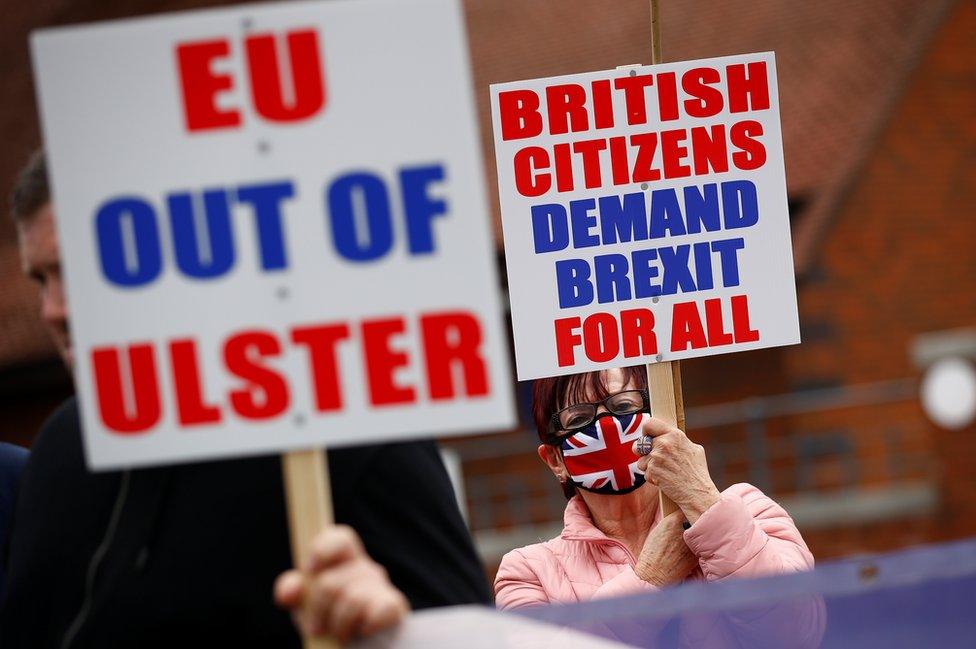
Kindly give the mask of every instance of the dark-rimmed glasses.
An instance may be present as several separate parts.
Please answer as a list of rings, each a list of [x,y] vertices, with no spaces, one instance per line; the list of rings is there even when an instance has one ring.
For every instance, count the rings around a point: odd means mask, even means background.
[[[601,405],[609,412],[615,415],[623,415],[634,414],[642,411],[649,412],[649,398],[646,390],[626,390],[611,395],[600,401],[592,403],[579,403],[568,406],[554,413],[549,422],[546,444],[556,444],[565,438],[592,424],[597,417],[598,410]]]

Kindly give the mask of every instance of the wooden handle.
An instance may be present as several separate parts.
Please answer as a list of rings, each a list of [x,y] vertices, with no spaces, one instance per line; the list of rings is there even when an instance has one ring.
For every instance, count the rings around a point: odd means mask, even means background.
[[[673,388],[675,404],[676,426],[684,432],[686,432],[684,407],[683,402],[683,395],[681,383],[680,361],[674,361],[670,363],[671,367],[673,382]]]
[[[334,523],[328,468],[324,448],[284,453],[282,463],[293,564],[299,566],[303,558],[309,556],[312,540],[321,529]],[[338,649],[340,645],[332,638],[303,636],[303,649]]]
[[[661,43],[661,32],[660,23],[659,4],[658,0],[650,0],[652,47],[652,53],[651,64],[663,63]]]
[[[674,426],[683,427],[684,419],[680,385],[680,372],[677,361],[648,364],[646,367],[652,415],[656,418],[664,421]],[[676,504],[662,492],[659,492],[661,513],[663,517],[677,510]],[[680,412],[680,422],[683,426],[678,425]]]

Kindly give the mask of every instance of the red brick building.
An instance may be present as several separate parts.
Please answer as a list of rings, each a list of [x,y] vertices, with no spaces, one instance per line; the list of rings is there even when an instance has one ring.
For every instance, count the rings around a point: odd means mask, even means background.
[[[682,367],[690,435],[705,443],[719,487],[742,480],[754,482],[788,504],[818,556],[827,557],[976,534],[976,426],[949,432],[932,425],[922,411],[917,392],[925,365],[944,353],[975,357],[976,351],[942,333],[976,328],[976,137],[976,5],[960,0],[795,3],[781,0],[734,3],[692,0],[662,3],[664,59],[693,59],[752,51],[775,50],[777,58],[803,345],[685,362]],[[647,0],[607,3],[596,0],[465,0],[489,185],[495,187],[487,87],[492,82],[602,69],[650,60]],[[534,439],[527,422],[522,430],[449,443],[462,462],[470,521],[489,564],[505,549],[552,533],[560,518],[561,493],[534,456]],[[0,236],[0,438],[28,443],[42,418],[69,390],[69,384],[39,326],[32,287],[20,277],[13,226],[3,223]],[[7,145],[0,158],[0,180],[6,188],[38,138],[26,44],[27,30],[38,26],[101,19],[216,3],[181,0],[48,1],[12,6],[0,31],[0,68],[7,83],[7,101],[0,108],[0,131]]]

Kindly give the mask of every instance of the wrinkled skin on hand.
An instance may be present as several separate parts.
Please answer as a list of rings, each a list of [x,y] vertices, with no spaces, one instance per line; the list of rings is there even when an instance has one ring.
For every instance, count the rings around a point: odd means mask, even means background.
[[[720,494],[709,474],[704,448],[690,440],[683,431],[659,419],[649,418],[643,425],[644,435],[653,438],[652,450],[639,461],[638,466],[645,474],[646,479],[656,486],[680,508],[689,523],[693,523],[712,505],[719,500]],[[638,452],[639,441],[634,443],[634,453]]]
[[[292,611],[296,626],[306,634],[314,636],[332,636],[342,644],[351,638],[367,636],[396,625],[409,613],[409,605],[405,597],[390,581],[384,568],[369,557],[357,533],[349,526],[337,525],[322,530],[314,539],[310,556],[305,558],[303,570],[291,570],[281,574],[275,582],[274,599],[279,606]]]
[[[680,511],[675,511],[662,519],[649,533],[634,569],[636,574],[646,582],[659,587],[682,582],[698,565],[698,559],[685,543],[683,536],[684,514]]]

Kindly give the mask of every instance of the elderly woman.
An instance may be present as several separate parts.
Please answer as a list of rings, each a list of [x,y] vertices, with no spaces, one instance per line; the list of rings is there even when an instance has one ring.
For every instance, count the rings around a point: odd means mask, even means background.
[[[534,387],[534,415],[542,443],[537,452],[561,484],[569,499],[564,516],[565,527],[559,537],[509,552],[502,560],[495,583],[496,603],[502,610],[548,603],[567,603],[651,591],[687,580],[717,581],[732,577],[754,577],[812,569],[814,560],[788,513],[753,485],[737,483],[720,493],[710,477],[704,448],[692,442],[684,432],[650,416],[644,369],[639,367],[537,380]],[[790,642],[781,646],[817,646],[824,627],[823,602],[810,600],[789,614]],[[671,499],[679,510],[663,518],[659,509],[659,491]],[[643,436],[651,437],[651,449],[640,447]]]

